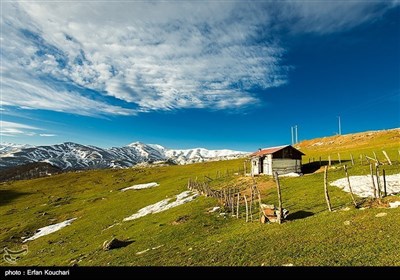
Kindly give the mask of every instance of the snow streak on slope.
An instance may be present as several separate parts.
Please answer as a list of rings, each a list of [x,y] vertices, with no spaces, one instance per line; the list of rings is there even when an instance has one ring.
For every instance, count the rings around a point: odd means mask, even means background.
[[[155,182],[150,182],[152,183],[139,184],[128,187],[121,189],[122,192],[124,192],[128,190],[139,190],[143,189],[152,188],[158,186],[159,186],[159,184]]]
[[[2,142],[4,143],[0,143],[0,156],[5,156],[7,155],[12,156],[12,154],[19,151],[24,148],[27,148],[32,147],[32,146],[24,144],[17,144]]]
[[[224,149],[225,150],[209,150],[202,148],[195,148],[197,149],[174,150],[166,150],[165,155],[169,158],[174,158],[177,163],[182,164],[190,163],[201,162],[207,161],[213,159],[230,159],[237,158],[238,153],[242,153],[241,152]]]
[[[359,176],[349,176],[350,183],[353,193],[361,197],[373,197],[374,193],[372,183],[372,179],[370,175],[363,175]],[[400,192],[400,174],[395,174],[393,175],[386,175],[386,189],[388,195],[395,194]],[[347,178],[341,178],[330,183],[331,185],[336,186],[342,189],[347,192],[349,192],[349,190]],[[374,181],[376,187],[377,185],[377,178],[378,177],[374,176]],[[383,186],[383,180],[384,179],[380,178],[380,186]]]
[[[57,231],[71,224],[77,218],[73,218],[56,224],[51,225],[38,229],[36,233],[31,237],[26,239],[23,241],[24,243],[38,238],[52,233]]]
[[[128,217],[123,219],[123,221],[128,221],[132,220],[154,213],[158,213],[194,200],[194,199],[199,195],[190,191],[184,191],[176,196],[176,200],[172,202],[170,202],[171,198],[168,198],[160,201],[156,203],[145,207],[140,209],[138,212]]]

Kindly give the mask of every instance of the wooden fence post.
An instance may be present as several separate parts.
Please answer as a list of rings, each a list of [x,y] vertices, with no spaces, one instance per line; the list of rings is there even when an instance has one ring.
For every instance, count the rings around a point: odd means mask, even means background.
[[[377,195],[375,183],[373,172],[373,167],[371,162],[370,164],[370,170],[372,182],[373,191],[374,193],[374,197],[377,198]]]
[[[279,179],[279,176],[277,172],[274,173],[275,177],[276,183],[278,195],[279,204],[278,208],[279,214],[277,218],[278,218],[278,223],[281,224],[282,222],[282,204],[281,191]]]
[[[380,164],[376,163],[376,171],[377,185],[378,197],[380,198],[382,197],[382,193],[380,183],[379,165]]]
[[[252,186],[254,194],[253,208],[254,210],[252,211],[257,210],[257,188],[254,186]]]
[[[331,158],[329,154],[328,159],[328,166],[331,166]]]
[[[235,208],[236,210],[235,203],[235,195],[233,192],[232,197],[232,210],[231,208],[232,213],[232,217],[233,217],[237,216],[235,214]]]
[[[240,192],[238,192],[237,195],[237,208],[236,217],[238,220],[239,216],[239,211],[240,197]]]
[[[382,171],[383,175],[382,173],[383,177],[383,183],[384,193],[384,197],[388,196],[387,195],[386,182],[385,174],[385,170],[383,169]]]
[[[350,153],[351,160],[352,164],[353,167],[354,165],[354,159],[352,154]]]
[[[377,157],[375,152],[373,150],[374,157],[376,162],[379,163],[379,161]]]
[[[234,216],[235,215],[234,210],[234,196],[233,191],[232,189],[232,193],[230,197],[231,199],[231,208],[232,216]]]
[[[355,206],[356,208],[357,206],[357,204],[355,200],[351,186],[349,177],[347,169],[347,167],[348,166],[344,165],[344,170],[347,178],[348,184],[349,189],[353,203]]]
[[[259,189],[258,190],[257,185],[254,185],[254,187],[257,192],[258,199],[259,205],[259,216],[260,216],[259,218],[260,220],[263,214],[262,209],[261,197]]]
[[[324,173],[324,189],[325,197],[328,208],[328,209],[331,213],[332,210],[329,196],[328,191],[327,176],[328,170],[328,166],[325,166]]]
[[[321,157],[322,156],[319,156],[319,164],[320,168],[322,164]]]
[[[338,158],[339,164],[341,164],[341,160],[340,153],[338,153]]]
[[[252,212],[253,196],[253,189],[252,186],[250,190],[251,190],[250,200],[249,205],[250,203],[249,208],[250,216],[250,220],[253,221]]]
[[[224,206],[226,206],[226,202],[227,200],[226,195],[226,191],[224,188],[223,192],[223,196]]]
[[[382,151],[387,160],[390,166],[391,164],[392,166],[392,163],[389,157],[386,152],[387,151],[382,150],[384,151]]]
[[[248,222],[248,205],[246,195],[244,195],[244,198],[246,210],[246,222]]]

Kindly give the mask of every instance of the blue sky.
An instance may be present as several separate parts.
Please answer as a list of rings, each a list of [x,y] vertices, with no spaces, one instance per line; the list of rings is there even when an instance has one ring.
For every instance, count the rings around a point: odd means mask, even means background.
[[[338,131],[338,115],[341,119],[343,134],[363,131],[400,127],[400,3],[396,1],[246,1],[127,2],[111,1],[107,2],[85,1],[52,3],[35,1],[26,2],[4,1],[1,6],[1,142],[26,143],[35,145],[52,144],[70,141],[103,147],[122,146],[137,141],[160,144],[169,148],[187,148],[232,149],[250,151],[265,147],[291,143],[291,126],[298,125],[298,140],[335,135]]]

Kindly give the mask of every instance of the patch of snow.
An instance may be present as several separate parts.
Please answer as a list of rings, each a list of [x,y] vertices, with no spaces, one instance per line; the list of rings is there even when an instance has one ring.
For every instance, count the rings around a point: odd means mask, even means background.
[[[372,180],[370,175],[364,175],[360,176],[349,176],[350,183],[353,193],[361,197],[373,197],[374,193],[372,185]],[[386,175],[386,186],[387,194],[394,194],[400,192],[400,174],[396,174],[392,175]],[[347,178],[341,178],[330,183],[331,185],[336,186],[342,189],[347,192],[349,192]],[[377,185],[377,177],[373,175],[374,179],[375,185]],[[381,176],[380,181],[380,185],[383,186],[383,179]]]
[[[144,189],[155,187],[160,185],[159,184],[155,182],[151,182],[151,183],[140,184],[134,185],[133,186],[122,189],[120,190],[123,192],[129,190],[133,190],[131,189],[135,190]]]
[[[393,202],[389,202],[390,209],[391,208],[398,208],[396,207],[400,206],[400,201],[397,201]]]
[[[140,255],[147,252],[151,250],[155,250],[164,246],[164,243],[163,245],[155,246],[157,247],[152,247],[151,249],[149,248],[142,251],[136,253],[136,255]]]
[[[35,147],[27,144],[19,144],[3,142],[0,142],[0,155],[10,157],[12,157],[14,152],[15,153],[21,151],[22,149]]]
[[[298,173],[292,172],[291,173],[281,174],[278,176],[283,177],[297,177],[302,176]]]
[[[312,146],[319,146],[323,145],[323,142],[317,142],[311,145]]]
[[[172,208],[194,200],[194,199],[199,195],[190,191],[184,191],[176,196],[176,200],[170,203],[171,199],[172,198],[168,198],[160,201],[156,203],[145,207],[141,209],[136,213],[128,217],[123,219],[123,221],[128,221],[132,220],[154,213],[158,213]]]
[[[382,217],[387,216],[387,213],[383,212],[376,214],[375,217]]]
[[[216,211],[220,209],[222,207],[217,206],[216,207],[212,207],[214,208],[209,211],[211,213]]]
[[[38,229],[36,233],[31,237],[26,239],[23,241],[24,243],[28,241],[33,240],[46,235],[50,234],[59,230],[71,224],[77,218],[73,218],[56,224],[51,225]]]
[[[150,250],[149,248],[147,249],[136,253],[136,255],[140,255]]]

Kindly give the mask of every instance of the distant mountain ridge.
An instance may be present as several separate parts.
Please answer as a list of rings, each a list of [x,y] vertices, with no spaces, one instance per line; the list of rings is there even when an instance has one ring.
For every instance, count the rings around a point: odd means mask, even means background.
[[[3,169],[29,163],[38,162],[45,162],[62,169],[74,169],[115,168],[119,168],[128,167],[143,163],[165,162],[169,162],[177,164],[187,164],[214,160],[231,159],[237,158],[245,156],[250,153],[225,149],[221,150],[209,150],[202,148],[176,150],[172,149],[168,149],[160,145],[154,144],[146,144],[139,142],[135,142],[123,147],[114,147],[105,149],[89,145],[83,145],[71,142],[46,146],[34,146],[5,143],[0,144],[0,169]]]

